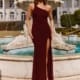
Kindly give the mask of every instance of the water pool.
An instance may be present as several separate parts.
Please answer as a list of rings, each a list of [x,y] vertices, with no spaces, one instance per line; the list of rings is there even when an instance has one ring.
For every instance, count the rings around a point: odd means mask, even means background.
[[[4,54],[17,55],[22,55],[26,56],[24,55],[28,56],[32,56],[34,51],[34,47],[27,47],[25,48],[17,49],[6,51],[4,51],[4,50],[0,48],[0,54]],[[80,53],[80,41],[75,41],[77,42],[71,41],[65,41],[68,43],[76,45],[76,48],[73,50],[68,51],[55,49],[52,49],[52,53],[57,56],[58,55],[62,55],[71,54],[75,54],[73,53],[78,54]],[[0,38],[0,45],[3,45],[8,43],[14,39],[13,37],[9,38]]]

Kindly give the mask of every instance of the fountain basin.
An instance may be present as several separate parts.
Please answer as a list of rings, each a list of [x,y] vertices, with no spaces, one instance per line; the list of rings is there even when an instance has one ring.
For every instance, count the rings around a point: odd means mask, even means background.
[[[7,52],[4,52],[3,50],[0,52],[0,76],[1,80],[31,80],[32,74],[32,69],[33,65],[32,67],[33,61],[33,57],[32,55],[33,49],[32,47],[28,47],[28,48],[17,50],[19,49],[15,50],[11,50]],[[79,76],[80,72],[79,69],[80,71],[80,56],[79,54],[80,50],[77,51],[79,51],[77,55],[76,52],[74,55],[73,51],[71,52],[67,51],[63,51],[63,52],[59,50],[57,52],[59,54],[56,54],[56,51],[55,51],[52,49],[53,54],[54,52],[53,57],[54,55],[53,60],[54,67],[53,65],[54,70],[53,70],[55,78],[55,80],[80,80]],[[31,55],[25,54],[25,53],[25,52],[30,54]],[[1,43],[5,44],[5,39],[4,42]],[[24,51],[24,56],[23,53],[21,51]],[[6,43],[8,43],[7,41]],[[80,49],[80,46],[79,47]],[[26,50],[28,51],[25,51]],[[75,50],[74,51],[75,53]],[[76,66],[77,65],[79,66]],[[2,52],[1,54],[2,51],[3,53]]]
[[[32,57],[27,56],[25,57],[14,56],[8,55],[0,55],[0,74],[1,78],[0,76],[1,80],[25,80],[31,78],[32,68]]]
[[[32,71],[33,57],[29,56],[24,56],[26,57],[22,56],[18,56],[6,55],[0,55],[0,70],[1,80],[31,80],[32,75]],[[54,67],[54,72],[55,80],[80,80],[80,76],[79,78],[80,74],[80,56],[78,55],[68,55],[64,56],[54,56],[53,61],[54,65],[53,69]]]

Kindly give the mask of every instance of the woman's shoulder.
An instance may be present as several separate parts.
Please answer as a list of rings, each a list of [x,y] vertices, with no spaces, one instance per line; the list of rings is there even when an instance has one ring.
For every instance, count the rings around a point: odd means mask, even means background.
[[[34,3],[30,3],[29,5],[28,3],[28,9],[33,10],[34,10]]]
[[[29,6],[33,11],[34,8],[34,3],[30,3]]]
[[[49,11],[53,9],[52,8],[51,5],[47,4],[46,7]]]

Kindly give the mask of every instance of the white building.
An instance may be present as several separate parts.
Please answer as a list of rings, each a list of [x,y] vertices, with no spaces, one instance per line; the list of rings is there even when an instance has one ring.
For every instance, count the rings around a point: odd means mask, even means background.
[[[14,6],[14,0],[0,0],[0,21],[19,21],[24,20],[25,12],[17,7],[16,6],[15,4]]]
[[[14,1],[16,0],[0,0],[0,21],[20,21],[25,19],[25,13],[21,8],[20,10],[17,6],[16,8],[16,5],[14,5]],[[80,9],[80,0],[63,0],[64,2],[65,3],[60,6],[62,7],[57,7],[57,8],[56,12],[57,11],[56,15],[58,27],[60,27],[60,16],[65,13],[73,13],[75,10]],[[52,0],[50,0],[52,6],[54,6],[52,2],[54,1]],[[28,1],[29,1],[30,0],[28,0]]]
[[[80,9],[80,0],[63,0],[64,2],[65,3],[60,6],[62,7],[58,7],[57,10],[57,19],[58,27],[60,27],[60,16],[65,13],[74,13],[74,11]]]

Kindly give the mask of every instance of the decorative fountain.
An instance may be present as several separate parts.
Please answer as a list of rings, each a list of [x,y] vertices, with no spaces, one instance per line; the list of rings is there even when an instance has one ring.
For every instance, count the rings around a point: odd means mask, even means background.
[[[10,53],[3,53],[5,54],[1,54],[0,57],[0,70],[1,80],[31,80],[32,72],[32,64],[33,60],[32,56],[28,56],[20,55],[22,56],[16,55],[10,55]],[[75,79],[79,80],[80,79],[79,75],[80,73],[79,68],[80,70],[80,56],[78,55],[72,55],[67,54],[59,56],[54,56],[54,72],[55,80],[77,80]],[[24,35],[15,36],[17,37],[15,38],[9,43],[3,46],[0,46],[4,49],[7,50],[11,51],[10,50],[14,49],[14,50],[19,48],[23,48],[27,47],[28,48],[32,46],[33,46],[32,42],[29,36],[28,35],[26,26],[24,24]],[[61,36],[62,35],[60,35],[55,32],[54,36],[53,34],[54,38],[52,41],[53,41],[52,44],[53,42],[52,48],[56,48],[56,49],[68,51],[74,49],[74,45],[71,45],[64,42]],[[26,0],[16,0],[21,2],[18,2],[18,6],[23,9],[25,10],[24,5],[22,4],[24,4]],[[58,1],[59,4],[57,6],[62,2],[59,0]],[[58,3],[56,2],[55,2],[56,4]],[[25,5],[27,5],[26,3]],[[28,37],[25,37],[26,36]],[[76,66],[77,65],[79,66]]]

